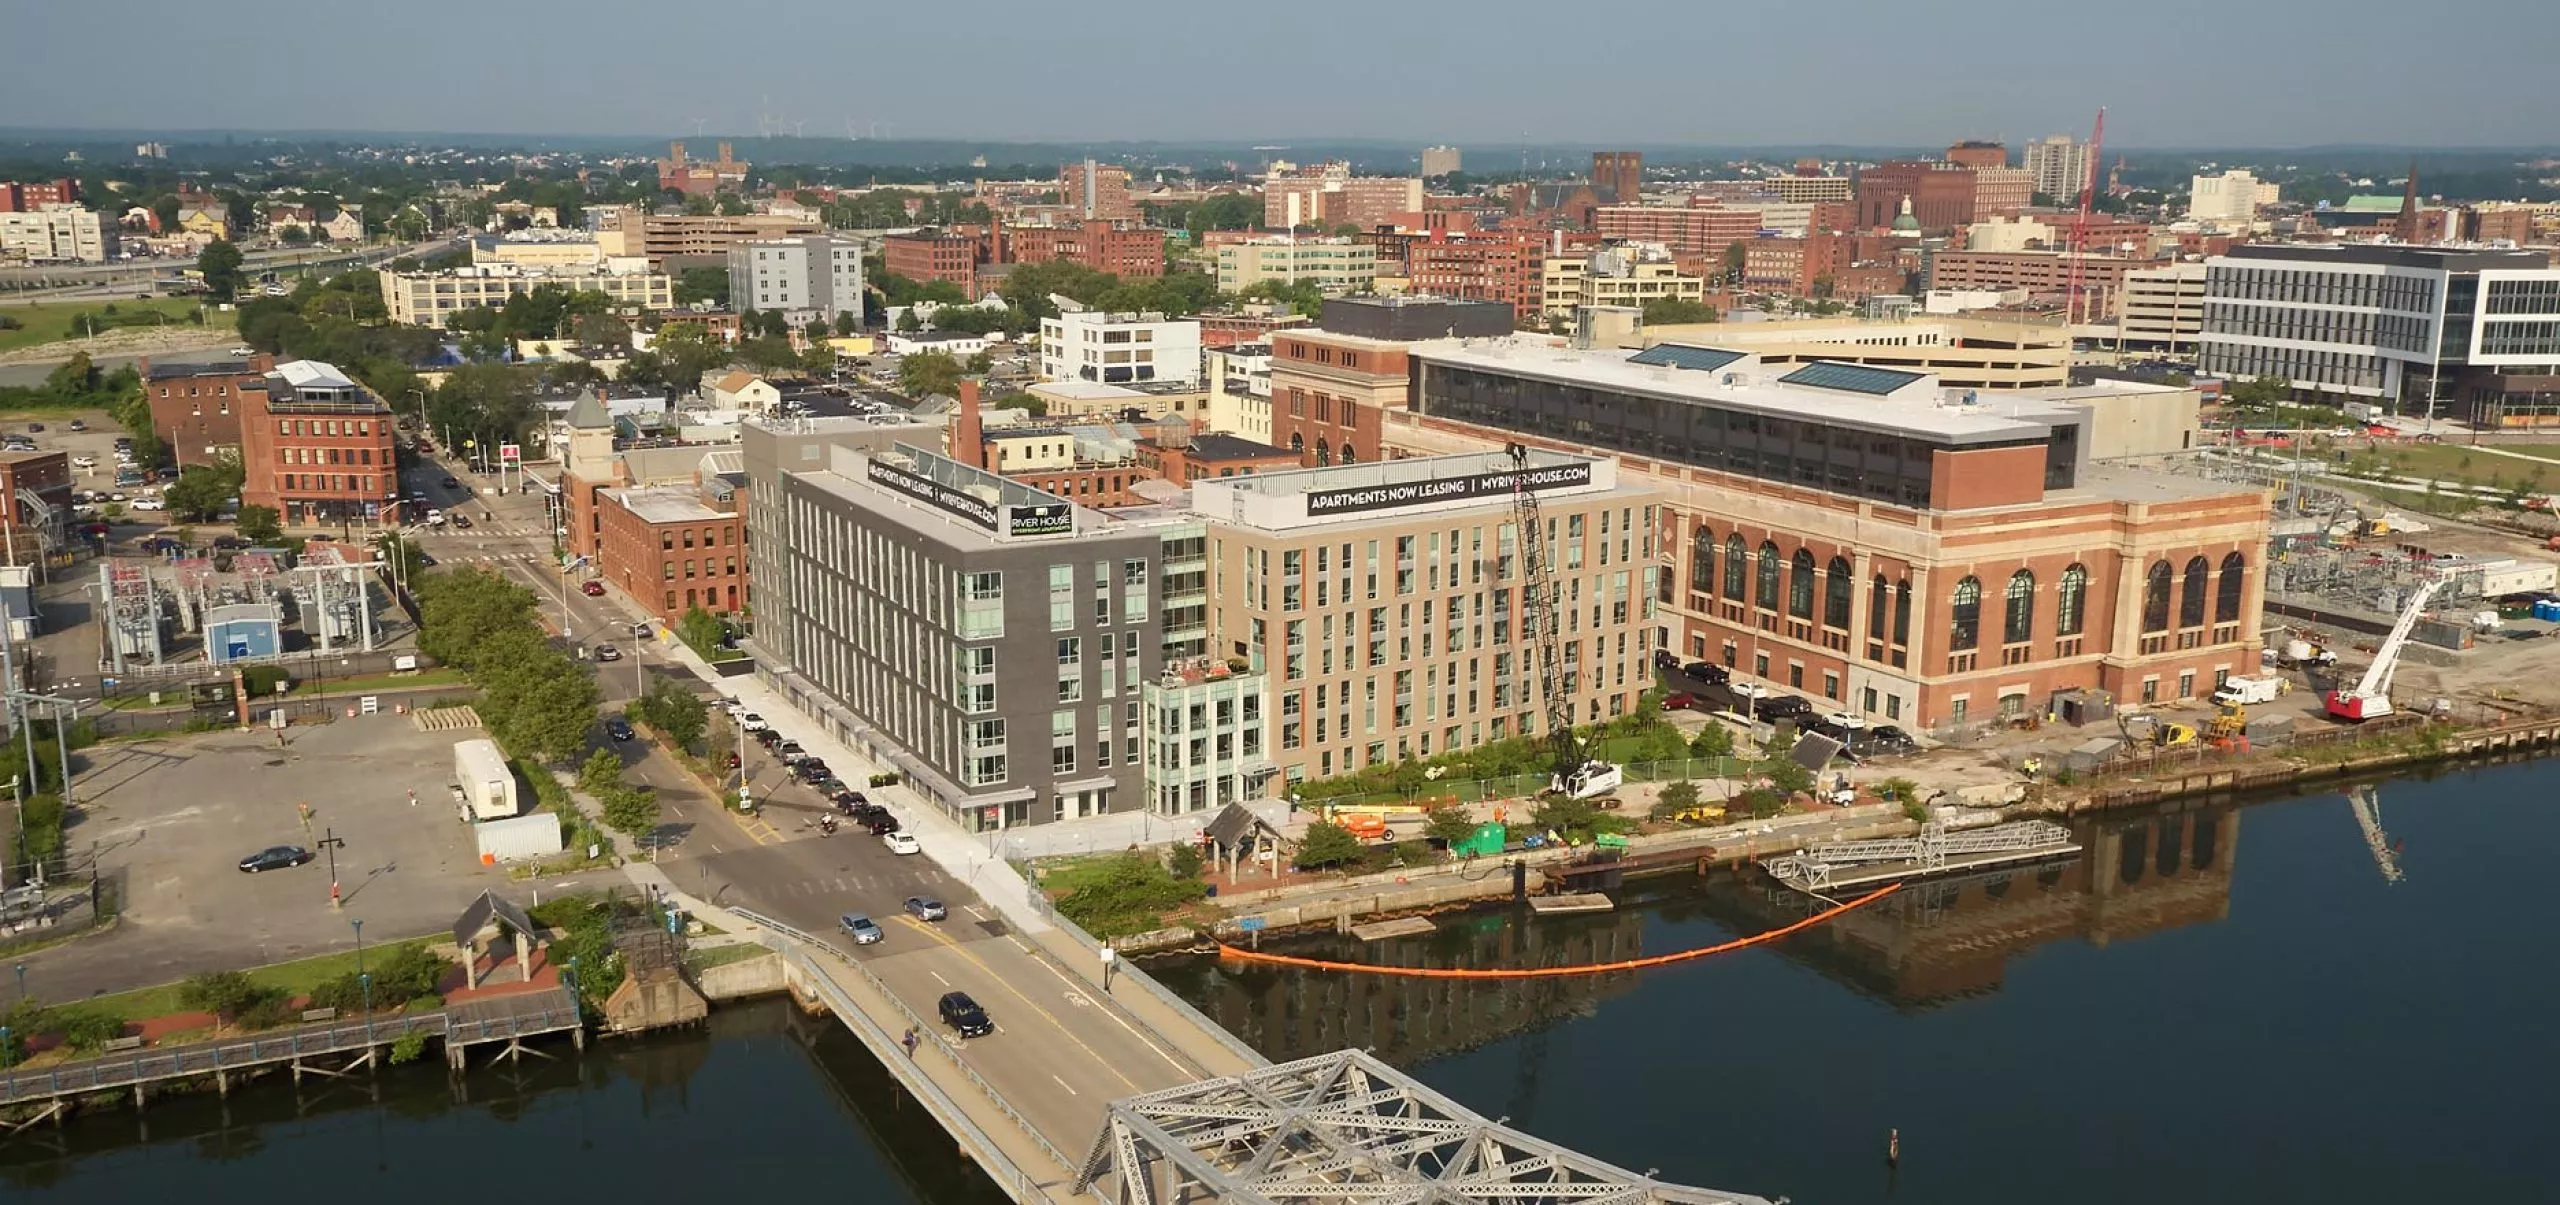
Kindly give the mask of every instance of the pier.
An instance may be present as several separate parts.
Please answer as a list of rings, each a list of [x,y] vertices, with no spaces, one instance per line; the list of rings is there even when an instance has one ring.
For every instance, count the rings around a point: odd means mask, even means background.
[[[130,1093],[140,1107],[156,1088],[205,1079],[226,1095],[234,1080],[285,1067],[299,1079],[306,1075],[336,1076],[378,1067],[391,1044],[416,1035],[439,1043],[451,1068],[463,1069],[473,1048],[499,1045],[498,1057],[520,1057],[526,1040],[564,1032],[583,1047],[582,1019],[578,1002],[566,987],[483,998],[429,1012],[329,1020],[266,1033],[143,1050],[119,1051],[36,1069],[0,1073],[0,1106],[37,1105],[32,1115],[6,1128],[11,1132],[48,1120],[59,1121],[72,1100],[104,1093]]]
[[[1993,868],[2077,855],[2081,850],[2067,829],[2047,821],[2030,820],[1950,833],[1933,821],[1916,836],[1827,844],[1762,860],[1761,867],[1780,883],[1809,894],[1876,886],[1906,879]]]

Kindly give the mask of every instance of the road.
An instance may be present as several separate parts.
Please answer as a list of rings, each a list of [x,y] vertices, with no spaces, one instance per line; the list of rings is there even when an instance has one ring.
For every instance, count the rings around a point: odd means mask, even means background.
[[[144,259],[103,264],[63,265],[0,269],[0,305],[78,300],[91,294],[108,301],[131,296],[138,281],[154,280],[196,266],[195,257]],[[375,265],[403,255],[423,255],[454,246],[450,239],[435,239],[407,245],[339,248],[329,245],[299,248],[284,247],[249,250],[243,254],[243,268],[253,274],[266,271],[290,272],[299,268],[353,262]]]

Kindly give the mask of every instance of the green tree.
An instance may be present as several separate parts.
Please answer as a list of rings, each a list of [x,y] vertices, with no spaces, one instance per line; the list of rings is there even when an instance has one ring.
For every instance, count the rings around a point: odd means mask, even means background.
[[[1642,308],[1642,320],[1648,326],[1709,323],[1719,321],[1719,315],[1715,309],[1702,303],[1681,298],[1661,297],[1646,301]]]
[[[244,279],[241,268],[243,256],[236,246],[226,239],[216,238],[198,256],[197,266],[204,280],[208,294],[216,301],[230,301],[235,298]]]
[[[573,319],[571,326],[575,338],[581,345],[591,348],[628,349],[631,331],[628,323],[616,316],[604,313],[581,313]]]
[[[1425,836],[1446,845],[1453,845],[1470,837],[1479,823],[1466,808],[1457,806],[1442,806],[1430,809],[1426,814]]]
[[[983,349],[970,355],[963,365],[966,372],[972,375],[982,376],[992,371],[994,366],[992,352]]]
[[[526,657],[513,660],[484,676],[484,707],[494,711],[492,727],[503,743],[546,761],[561,761],[584,746],[597,722],[600,693],[594,678],[569,659],[541,646],[537,638]]]
[[[193,521],[209,521],[222,511],[241,488],[243,477],[237,460],[226,458],[217,464],[188,466],[164,492],[164,500],[174,514]]]
[[[698,392],[702,375],[731,361],[730,349],[702,323],[669,323],[661,328],[651,348],[663,364],[666,382],[685,394]]]
[[[600,747],[591,752],[580,765],[577,775],[579,789],[587,795],[601,799],[620,786],[624,767],[618,756],[612,749]]]
[[[1813,772],[1785,756],[1774,756],[1763,760],[1754,767],[1756,774],[1766,780],[1770,787],[1786,795],[1807,791],[1813,787],[1815,779]]]
[[[1259,223],[1263,212],[1261,201],[1250,193],[1228,192],[1211,196],[1191,207],[1186,216],[1188,229],[1194,232],[1252,229]]]
[[[1661,788],[1650,814],[1654,820],[1668,820],[1680,812],[1696,806],[1699,799],[1699,791],[1694,782],[1683,780],[1667,784]]]
[[[2228,396],[2233,403],[2248,409],[2270,409],[2289,400],[2292,389],[2290,380],[2280,375],[2261,375],[2230,387]]]
[[[737,359],[758,370],[769,373],[796,368],[800,365],[800,354],[786,339],[767,335],[747,340],[738,347]]]
[[[895,324],[895,330],[899,333],[910,334],[920,332],[923,328],[923,323],[913,306],[901,310]]]
[[[661,808],[654,791],[625,785],[619,787],[601,801],[605,823],[610,827],[627,835],[640,836],[654,831],[660,822]]]
[[[963,372],[962,365],[949,354],[937,351],[926,351],[902,358],[899,369],[901,391],[911,398],[921,399],[933,395],[956,395]]]
[[[692,751],[699,746],[708,725],[708,708],[700,697],[669,682],[662,681],[653,684],[645,694],[630,705],[631,714],[659,731],[679,750]]]
[[[1359,859],[1364,851],[1361,842],[1345,828],[1327,821],[1318,821],[1310,824],[1293,858],[1293,862],[1298,868],[1311,870],[1328,868]]]
[[[860,330],[861,315],[854,310],[842,310],[835,314],[832,326],[833,332],[836,336],[852,336]]]
[[[179,1001],[182,1006],[192,1010],[211,1013],[225,1020],[236,1019],[262,999],[269,991],[252,982],[245,973],[238,971],[212,971],[191,976],[180,985]]]
[[[257,504],[244,504],[238,510],[235,526],[240,536],[253,544],[266,545],[280,543],[284,538],[279,512],[274,508]]]
[[[1721,758],[1731,756],[1734,748],[1730,731],[1720,723],[1711,720],[1689,741],[1687,751],[1692,758]]]
[[[707,303],[717,306],[727,306],[731,302],[729,275],[724,268],[700,267],[683,269],[673,282],[673,298],[679,306]]]
[[[1737,285],[1743,280],[1747,253],[1745,244],[1738,240],[1729,244],[1722,258],[1722,264],[1725,282],[1729,285]]]
[[[721,643],[728,633],[726,627],[720,618],[696,604],[680,616],[675,626],[675,635],[699,656],[707,660],[712,659],[720,650]]]

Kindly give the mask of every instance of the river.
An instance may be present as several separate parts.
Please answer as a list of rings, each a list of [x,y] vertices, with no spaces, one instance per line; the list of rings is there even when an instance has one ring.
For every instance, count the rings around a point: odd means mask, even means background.
[[[2389,882],[2343,796],[2126,814],[2075,826],[2088,852],[2063,865],[1919,888],[1778,945],[1637,974],[1523,983],[1462,983],[1223,967],[1204,958],[1153,965],[1164,980],[1276,1059],[1363,1044],[1483,1113],[1663,1179],[1818,1202],[2098,1203],[2549,1199],[2540,1159],[2560,1056],[2548,1019],[2560,982],[2528,860],[2505,854],[2560,846],[2560,761],[2390,782],[2377,790],[2386,852],[2406,877]],[[770,1004],[718,1011],[706,1033],[592,1046],[586,1059],[528,1066],[520,1077],[475,1072],[457,1093],[440,1069],[406,1068],[381,1079],[379,1104],[338,1086],[268,1084],[221,1102],[177,1099],[0,1144],[8,1201],[246,1200],[283,1182],[380,1203],[576,1191],[579,1199],[674,1200],[744,1186],[867,1201],[970,1205],[998,1198],[838,1026]],[[1618,912],[1527,924],[1500,912],[1440,918],[1435,934],[1362,948],[1332,937],[1287,942],[1288,950],[1426,965],[1533,965],[1611,959],[1697,947],[1801,915],[1804,904],[1741,874],[1630,883]],[[1881,1156],[1890,1129],[1903,1139],[1898,1171]]]

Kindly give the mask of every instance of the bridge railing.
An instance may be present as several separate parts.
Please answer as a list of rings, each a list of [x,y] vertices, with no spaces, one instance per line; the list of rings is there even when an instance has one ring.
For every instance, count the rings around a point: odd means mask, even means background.
[[[1072,1172],[1076,1163],[1051,1143],[994,1086],[977,1073],[935,1027],[900,1000],[883,980],[833,945],[785,923],[745,909],[732,907],[728,910],[766,929],[770,946],[799,961],[826,1002],[869,1043],[894,1072],[918,1071],[898,1076],[993,1164],[986,1169],[998,1182],[1020,1190],[1016,1199],[1042,1199],[1038,1180],[1016,1164],[943,1091],[898,1054],[902,1043],[849,998],[815,962],[812,950],[857,973],[878,997],[890,1004],[922,1041],[927,1041],[1058,1167]]]
[[[1113,980],[1133,982],[1145,993],[1214,1040],[1250,1067],[1268,1066],[1271,1060],[1164,986],[1151,975],[1125,959],[1120,959]],[[1015,865],[1028,887],[1029,906],[1074,943],[1095,956],[1097,963],[1105,944],[1058,911],[1038,885],[1026,866]],[[1033,948],[1044,957],[1048,956],[1035,942]]]

